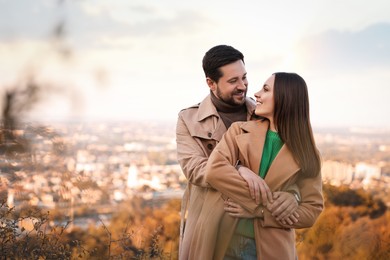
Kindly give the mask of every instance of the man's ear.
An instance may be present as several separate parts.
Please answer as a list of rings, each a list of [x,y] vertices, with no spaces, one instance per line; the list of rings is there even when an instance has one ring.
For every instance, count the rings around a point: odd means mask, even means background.
[[[207,84],[209,87],[211,91],[215,91],[215,90],[217,86],[216,82],[208,77],[206,79]]]

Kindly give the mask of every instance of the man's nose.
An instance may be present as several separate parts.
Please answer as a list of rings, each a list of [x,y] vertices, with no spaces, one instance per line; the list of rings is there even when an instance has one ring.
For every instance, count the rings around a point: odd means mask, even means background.
[[[241,90],[246,90],[247,86],[248,85],[246,81],[242,80],[241,80],[238,85],[238,88]]]

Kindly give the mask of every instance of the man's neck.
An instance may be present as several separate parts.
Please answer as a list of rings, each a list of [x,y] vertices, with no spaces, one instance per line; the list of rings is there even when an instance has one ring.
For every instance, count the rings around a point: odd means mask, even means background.
[[[247,110],[245,102],[244,104],[240,106],[235,106],[228,104],[225,102],[219,99],[211,92],[210,93],[211,99],[217,110],[220,117],[224,123],[227,129],[228,128],[229,128],[232,123],[238,121],[246,121],[247,119]]]

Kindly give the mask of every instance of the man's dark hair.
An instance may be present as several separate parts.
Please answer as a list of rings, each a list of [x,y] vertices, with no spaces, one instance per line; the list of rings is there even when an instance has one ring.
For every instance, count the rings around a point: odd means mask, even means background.
[[[203,58],[202,64],[204,72],[206,77],[208,77],[217,83],[223,75],[219,68],[225,65],[241,60],[244,62],[244,56],[241,52],[230,46],[226,45],[217,45],[206,52]]]

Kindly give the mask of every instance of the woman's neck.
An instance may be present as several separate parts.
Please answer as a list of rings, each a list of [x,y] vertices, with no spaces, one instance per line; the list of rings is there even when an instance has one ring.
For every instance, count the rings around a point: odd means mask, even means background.
[[[273,118],[268,118],[270,122],[269,129],[274,132],[278,132],[276,128],[274,123]]]

